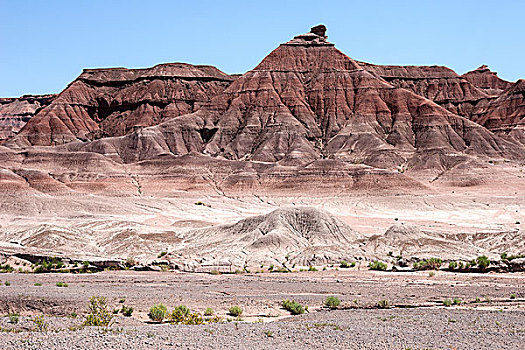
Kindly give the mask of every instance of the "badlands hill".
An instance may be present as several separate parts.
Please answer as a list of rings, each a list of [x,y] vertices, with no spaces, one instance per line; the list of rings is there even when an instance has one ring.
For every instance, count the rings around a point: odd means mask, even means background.
[[[56,95],[25,95],[19,98],[0,98],[0,144],[6,139],[17,134],[20,130],[27,122],[30,119],[44,107],[51,103],[55,99]]]
[[[257,67],[239,76],[230,76],[211,66],[196,66],[184,63],[161,64],[147,69],[87,69],[58,95],[2,100],[0,126],[5,130],[0,139],[0,234],[3,251],[111,257],[138,256],[151,259],[162,250],[171,251],[165,257],[185,267],[239,264],[278,261],[288,258],[299,264],[335,261],[344,257],[371,258],[396,249],[413,255],[446,253],[452,257],[498,254],[498,250],[520,248],[524,179],[524,81],[506,82],[484,66],[462,76],[443,66],[381,66],[353,60],[327,40],[326,28],[321,25],[278,46]],[[400,216],[425,230],[398,228],[388,230]],[[489,244],[472,238],[481,233],[494,232]],[[315,235],[309,237],[299,228],[311,227]],[[279,211],[297,205],[316,208]]]

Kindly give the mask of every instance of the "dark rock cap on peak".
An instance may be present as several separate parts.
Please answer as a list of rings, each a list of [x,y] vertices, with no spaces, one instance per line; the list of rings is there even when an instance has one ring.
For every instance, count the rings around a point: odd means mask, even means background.
[[[327,36],[325,34],[327,29],[325,25],[321,24],[316,26],[315,26],[311,28],[310,32],[322,37],[324,37],[326,40]]]
[[[311,28],[310,32],[308,33],[295,36],[291,41],[284,44],[287,45],[291,45],[312,46],[333,46],[335,45],[326,41],[327,37],[325,34],[327,29],[325,25],[320,24]]]

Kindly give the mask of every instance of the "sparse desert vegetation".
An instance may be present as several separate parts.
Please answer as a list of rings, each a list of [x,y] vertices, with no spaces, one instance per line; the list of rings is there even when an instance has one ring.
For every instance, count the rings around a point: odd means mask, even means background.
[[[341,302],[337,297],[333,296],[328,296],[323,305],[331,309],[336,309],[341,303]]]
[[[293,315],[299,315],[305,313],[305,307],[299,303],[295,301],[286,299],[282,301],[282,307],[288,311]]]
[[[375,261],[370,262],[369,265],[368,265],[371,270],[375,270],[384,271],[387,269],[387,264],[383,262],[375,260]]]
[[[455,277],[459,283],[454,296],[444,299],[438,297],[449,292],[448,284],[432,286],[417,283],[425,279],[424,275],[391,274],[387,280],[385,275],[351,269],[331,270],[310,272],[302,274],[225,274],[220,277],[228,279],[228,294],[221,293],[225,284],[212,282],[218,277],[207,274],[196,274],[152,272],[148,273],[120,271],[108,271],[102,274],[72,275],[68,280],[69,288],[55,288],[56,275],[12,274],[13,286],[20,286],[9,300],[30,303],[23,293],[25,287],[32,287],[34,292],[49,296],[49,290],[55,291],[48,308],[30,316],[17,312],[13,305],[0,325],[2,334],[14,336],[30,332],[36,334],[89,334],[91,326],[100,327],[98,332],[119,338],[134,335],[138,324],[147,329],[144,338],[152,341],[184,332],[178,328],[156,328],[148,319],[167,327],[179,325],[196,325],[191,334],[201,334],[202,339],[219,334],[241,334],[250,327],[256,327],[253,332],[270,339],[287,339],[282,330],[301,323],[307,338],[318,332],[344,332],[351,327],[354,331],[344,336],[344,340],[370,333],[370,328],[355,328],[355,319],[361,319],[372,325],[376,322],[395,326],[392,331],[402,334],[410,317],[419,322],[424,317],[463,328],[477,323],[476,317],[487,317],[493,325],[495,315],[488,310],[468,311],[477,306],[498,310],[498,329],[509,322],[509,317],[519,317],[522,302],[515,291],[521,283],[518,275],[505,281],[510,284],[498,291],[494,287],[501,282],[497,274],[484,274],[474,280],[465,272]],[[151,307],[149,290],[135,287],[147,282],[156,284],[156,299],[164,301]],[[277,303],[271,301],[276,290],[290,295],[301,293],[301,299],[284,299]],[[361,294],[359,300],[354,298],[350,308],[342,307],[338,295]],[[428,309],[428,300],[436,300],[434,306],[445,305],[451,314],[437,314],[432,308]],[[175,304],[172,290],[176,290],[186,302],[170,308],[164,305]],[[94,290],[107,297],[92,297],[86,307],[77,309],[77,305],[83,305]],[[70,302],[71,298],[78,300],[65,309],[55,309]],[[441,272],[435,279],[447,278],[448,272]],[[114,280],[119,280],[119,289],[114,291]],[[57,310],[69,317],[53,316]],[[323,295],[328,286],[334,295]],[[33,288],[34,283],[41,283],[43,288]],[[491,294],[479,296],[480,289]],[[313,312],[308,312],[305,305],[309,305]],[[86,284],[91,278],[97,283]],[[506,310],[512,304],[518,308]],[[418,334],[422,331],[416,327],[414,332]],[[198,326],[205,324],[208,331]],[[201,314],[193,310],[203,310]],[[513,319],[514,325],[520,322]],[[265,334],[269,329],[271,336]],[[461,310],[461,315],[454,311]]]
[[[151,307],[148,315],[151,320],[157,322],[161,322],[166,318],[167,314],[167,308],[164,304],[160,303]]]
[[[83,325],[88,326],[100,326],[107,327],[112,324],[113,319],[113,315],[110,313],[106,297],[100,297],[92,296],[89,301],[88,312],[85,319]]]
[[[234,305],[236,306],[231,306],[228,311],[231,316],[238,317],[242,315],[243,311],[243,310],[240,306]]]

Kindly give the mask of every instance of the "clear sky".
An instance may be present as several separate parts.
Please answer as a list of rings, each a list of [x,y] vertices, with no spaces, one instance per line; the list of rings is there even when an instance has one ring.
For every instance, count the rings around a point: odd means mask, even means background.
[[[486,64],[505,79],[513,81],[525,77],[525,1],[442,0],[394,1],[330,1],[244,0],[207,1],[191,0],[184,1],[86,0],[49,1],[0,0],[0,97],[59,92],[85,68],[122,66],[127,67],[146,67],[165,62],[182,62],[213,65],[228,73],[243,73],[255,67],[271,50],[294,36],[308,31],[311,26],[321,23],[327,25],[329,39],[342,51],[354,59],[381,64],[447,65],[460,74]]]

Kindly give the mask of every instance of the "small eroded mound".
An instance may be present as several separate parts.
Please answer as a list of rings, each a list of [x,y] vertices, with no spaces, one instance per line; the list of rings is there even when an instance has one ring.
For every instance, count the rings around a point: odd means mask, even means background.
[[[188,232],[183,238],[183,249],[173,255],[176,260],[187,262],[187,257],[200,257],[195,260],[195,266],[220,269],[225,267],[238,266],[252,266],[262,264],[273,264],[291,266],[295,264],[303,266],[319,263],[335,262],[348,257],[357,249],[356,241],[362,236],[347,225],[328,213],[318,209],[306,207],[279,209],[264,215],[247,218],[233,224],[195,230]]]

